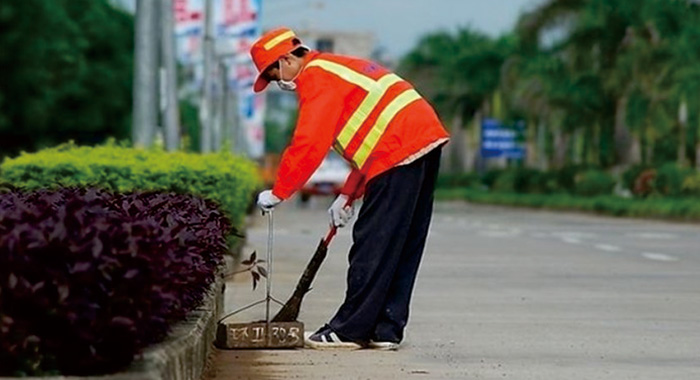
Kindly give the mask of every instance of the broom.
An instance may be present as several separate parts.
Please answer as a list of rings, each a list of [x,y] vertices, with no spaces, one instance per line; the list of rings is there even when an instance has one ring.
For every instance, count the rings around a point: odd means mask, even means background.
[[[326,257],[329,244],[337,232],[337,227],[332,226],[325,238],[321,240],[314,254],[305,269],[297,284],[295,291],[289,299],[275,316],[271,322],[292,322],[297,320],[303,298],[311,289],[311,285],[321,265]]]

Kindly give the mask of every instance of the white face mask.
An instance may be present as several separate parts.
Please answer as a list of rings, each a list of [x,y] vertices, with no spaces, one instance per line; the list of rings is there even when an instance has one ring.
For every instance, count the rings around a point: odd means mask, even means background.
[[[281,90],[288,91],[295,91],[297,87],[295,82],[296,76],[291,80],[289,81],[282,79],[282,67],[283,65],[281,61],[280,64],[280,68],[279,66],[280,76],[280,80],[277,81],[277,84]]]

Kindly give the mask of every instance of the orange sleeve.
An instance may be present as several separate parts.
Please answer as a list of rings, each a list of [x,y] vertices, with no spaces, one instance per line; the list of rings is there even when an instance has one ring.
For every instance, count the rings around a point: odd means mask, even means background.
[[[353,168],[351,172],[346,180],[344,185],[341,191],[341,194],[347,195],[350,199],[354,200],[358,199],[362,197],[364,193],[365,181],[365,176],[357,169]]]
[[[276,180],[272,190],[274,195],[282,199],[286,199],[290,197],[304,185],[315,171],[328,153],[335,137],[335,127],[342,111],[342,105],[336,103],[338,98],[335,94],[328,81],[318,80],[317,76],[311,76],[305,79],[304,91],[299,93],[299,115],[292,139],[282,156]]]

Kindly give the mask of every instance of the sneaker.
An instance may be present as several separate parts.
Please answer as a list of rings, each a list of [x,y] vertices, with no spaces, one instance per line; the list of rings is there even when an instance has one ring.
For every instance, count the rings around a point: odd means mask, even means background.
[[[399,349],[400,343],[388,341],[375,341],[371,340],[368,345],[368,348],[385,351],[395,351]]]
[[[342,338],[335,333],[330,327],[326,325],[317,331],[317,332],[305,337],[305,346],[309,348],[320,350],[354,350],[361,349],[362,345],[356,342]]]

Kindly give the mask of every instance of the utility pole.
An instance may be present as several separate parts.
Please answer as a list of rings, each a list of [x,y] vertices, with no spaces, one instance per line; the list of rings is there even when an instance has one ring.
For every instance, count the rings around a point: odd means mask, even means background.
[[[223,73],[222,68],[223,64],[221,60],[217,58],[215,62],[215,70],[212,74],[216,79],[214,89],[216,90],[213,101],[213,115],[211,125],[212,141],[212,151],[219,151],[221,147],[222,131],[222,125],[225,121],[223,119],[225,77],[222,77]]]
[[[679,106],[678,114],[679,130],[679,144],[677,153],[678,157],[678,165],[685,166],[687,162],[686,155],[687,126],[688,118],[688,111],[687,102],[684,97]]]
[[[133,106],[132,139],[135,146],[147,147],[152,144],[157,119],[158,89],[157,85],[158,77],[157,35],[156,2],[151,0],[138,0],[136,9],[135,42],[135,76],[133,84]]]
[[[178,149],[180,139],[179,116],[179,112],[177,90],[177,73],[175,53],[174,24],[174,10],[172,0],[160,0],[161,7],[160,11],[161,17],[161,52],[162,66],[164,69],[164,75],[162,76],[164,92],[164,108],[162,112],[165,146],[168,151],[174,151]]]
[[[231,64],[224,64],[223,66],[225,78],[227,78],[224,89],[224,115],[225,123],[223,128],[227,137],[230,152],[243,154],[243,152],[240,148],[240,142],[241,136],[239,136],[240,119],[239,118],[239,108],[236,83],[232,84],[228,79],[230,76]]]
[[[212,0],[206,0],[205,7],[205,24],[203,50],[204,66],[204,71],[203,88],[200,105],[199,114],[200,128],[201,134],[200,138],[201,144],[201,153],[211,152],[212,144],[211,106],[212,102],[212,63],[214,50],[213,31],[213,5]]]

